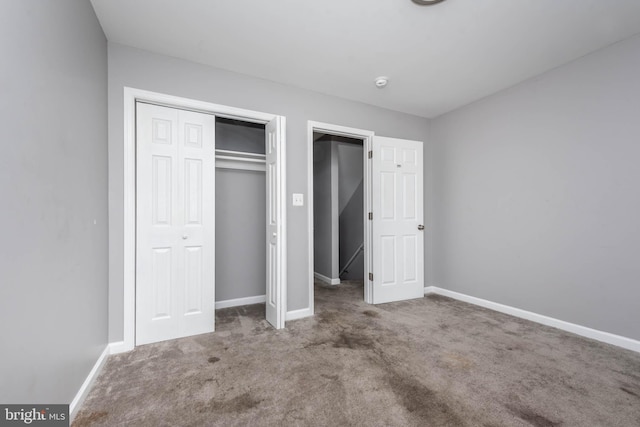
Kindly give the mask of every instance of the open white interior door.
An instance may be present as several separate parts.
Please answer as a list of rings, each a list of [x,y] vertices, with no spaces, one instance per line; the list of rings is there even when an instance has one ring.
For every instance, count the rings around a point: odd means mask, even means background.
[[[136,182],[136,345],[210,332],[214,331],[215,247],[214,241],[215,213],[215,166],[214,162],[215,136],[215,116],[141,103],[137,103],[136,142],[137,165]]]
[[[423,181],[423,142],[374,136],[373,140],[372,167],[372,226],[373,278],[373,304],[423,297],[424,291]]]
[[[282,122],[283,118],[277,117],[266,124],[266,234],[266,251],[267,263],[266,270],[267,274],[266,281],[266,320],[277,329],[284,328],[285,320],[285,295],[286,283],[285,258],[286,260],[284,226],[286,205],[283,199],[286,195],[285,188],[284,165],[284,139]]]

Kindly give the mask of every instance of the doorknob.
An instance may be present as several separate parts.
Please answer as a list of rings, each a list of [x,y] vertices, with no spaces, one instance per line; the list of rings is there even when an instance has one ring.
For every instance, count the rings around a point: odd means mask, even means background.
[[[424,225],[418,225],[418,230],[422,230],[420,231],[424,230],[425,226],[424,228]]]

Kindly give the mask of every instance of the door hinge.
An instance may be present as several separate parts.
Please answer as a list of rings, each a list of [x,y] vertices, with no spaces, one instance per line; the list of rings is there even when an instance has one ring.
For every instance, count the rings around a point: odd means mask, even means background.
[[[370,212],[368,214],[368,219],[371,220],[373,219],[373,214],[374,213]]]
[[[372,159],[373,155],[373,151],[369,151],[368,154],[368,158],[371,159]]]
[[[369,280],[371,281],[375,280],[373,278],[373,273],[369,273]]]

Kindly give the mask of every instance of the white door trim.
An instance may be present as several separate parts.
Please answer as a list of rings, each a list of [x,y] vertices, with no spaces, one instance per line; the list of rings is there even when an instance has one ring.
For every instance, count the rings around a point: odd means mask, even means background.
[[[307,222],[308,242],[308,261],[309,305],[310,315],[314,315],[314,242],[313,229],[314,225],[313,206],[313,133],[317,132],[359,139],[363,140],[363,165],[364,219],[364,265],[365,273],[364,300],[368,303],[373,303],[372,282],[368,281],[367,272],[371,271],[371,224],[367,217],[367,212],[371,212],[371,172],[368,160],[368,153],[372,148],[373,131],[360,129],[313,121],[308,121],[307,152],[307,182],[308,218]]]
[[[279,261],[282,274],[282,280],[278,282],[281,297],[279,310],[282,314],[281,318],[285,320],[286,310],[287,273],[286,227],[286,141],[285,118],[277,115],[232,107],[127,87],[124,87],[124,137],[123,141],[124,151],[123,157],[124,165],[123,175],[124,193],[124,246],[123,250],[124,266],[123,286],[124,290],[124,329],[123,344],[117,348],[123,352],[132,350],[135,346],[135,262],[136,244],[135,237],[136,211],[135,172],[136,168],[135,151],[136,145],[135,122],[135,103],[138,101],[171,107],[213,114],[217,116],[264,124],[278,117],[281,121],[283,130],[278,141],[279,148],[282,152],[282,183],[278,189],[280,196],[280,219],[282,226],[282,243],[281,252],[284,256],[280,257]]]

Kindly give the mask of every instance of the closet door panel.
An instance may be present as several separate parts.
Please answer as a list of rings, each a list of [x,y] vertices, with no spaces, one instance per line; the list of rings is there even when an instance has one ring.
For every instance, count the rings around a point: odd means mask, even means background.
[[[214,227],[215,165],[214,161],[215,139],[215,116],[142,103],[137,103],[136,144],[137,167],[136,198],[136,342],[137,345],[214,331],[215,252]]]

